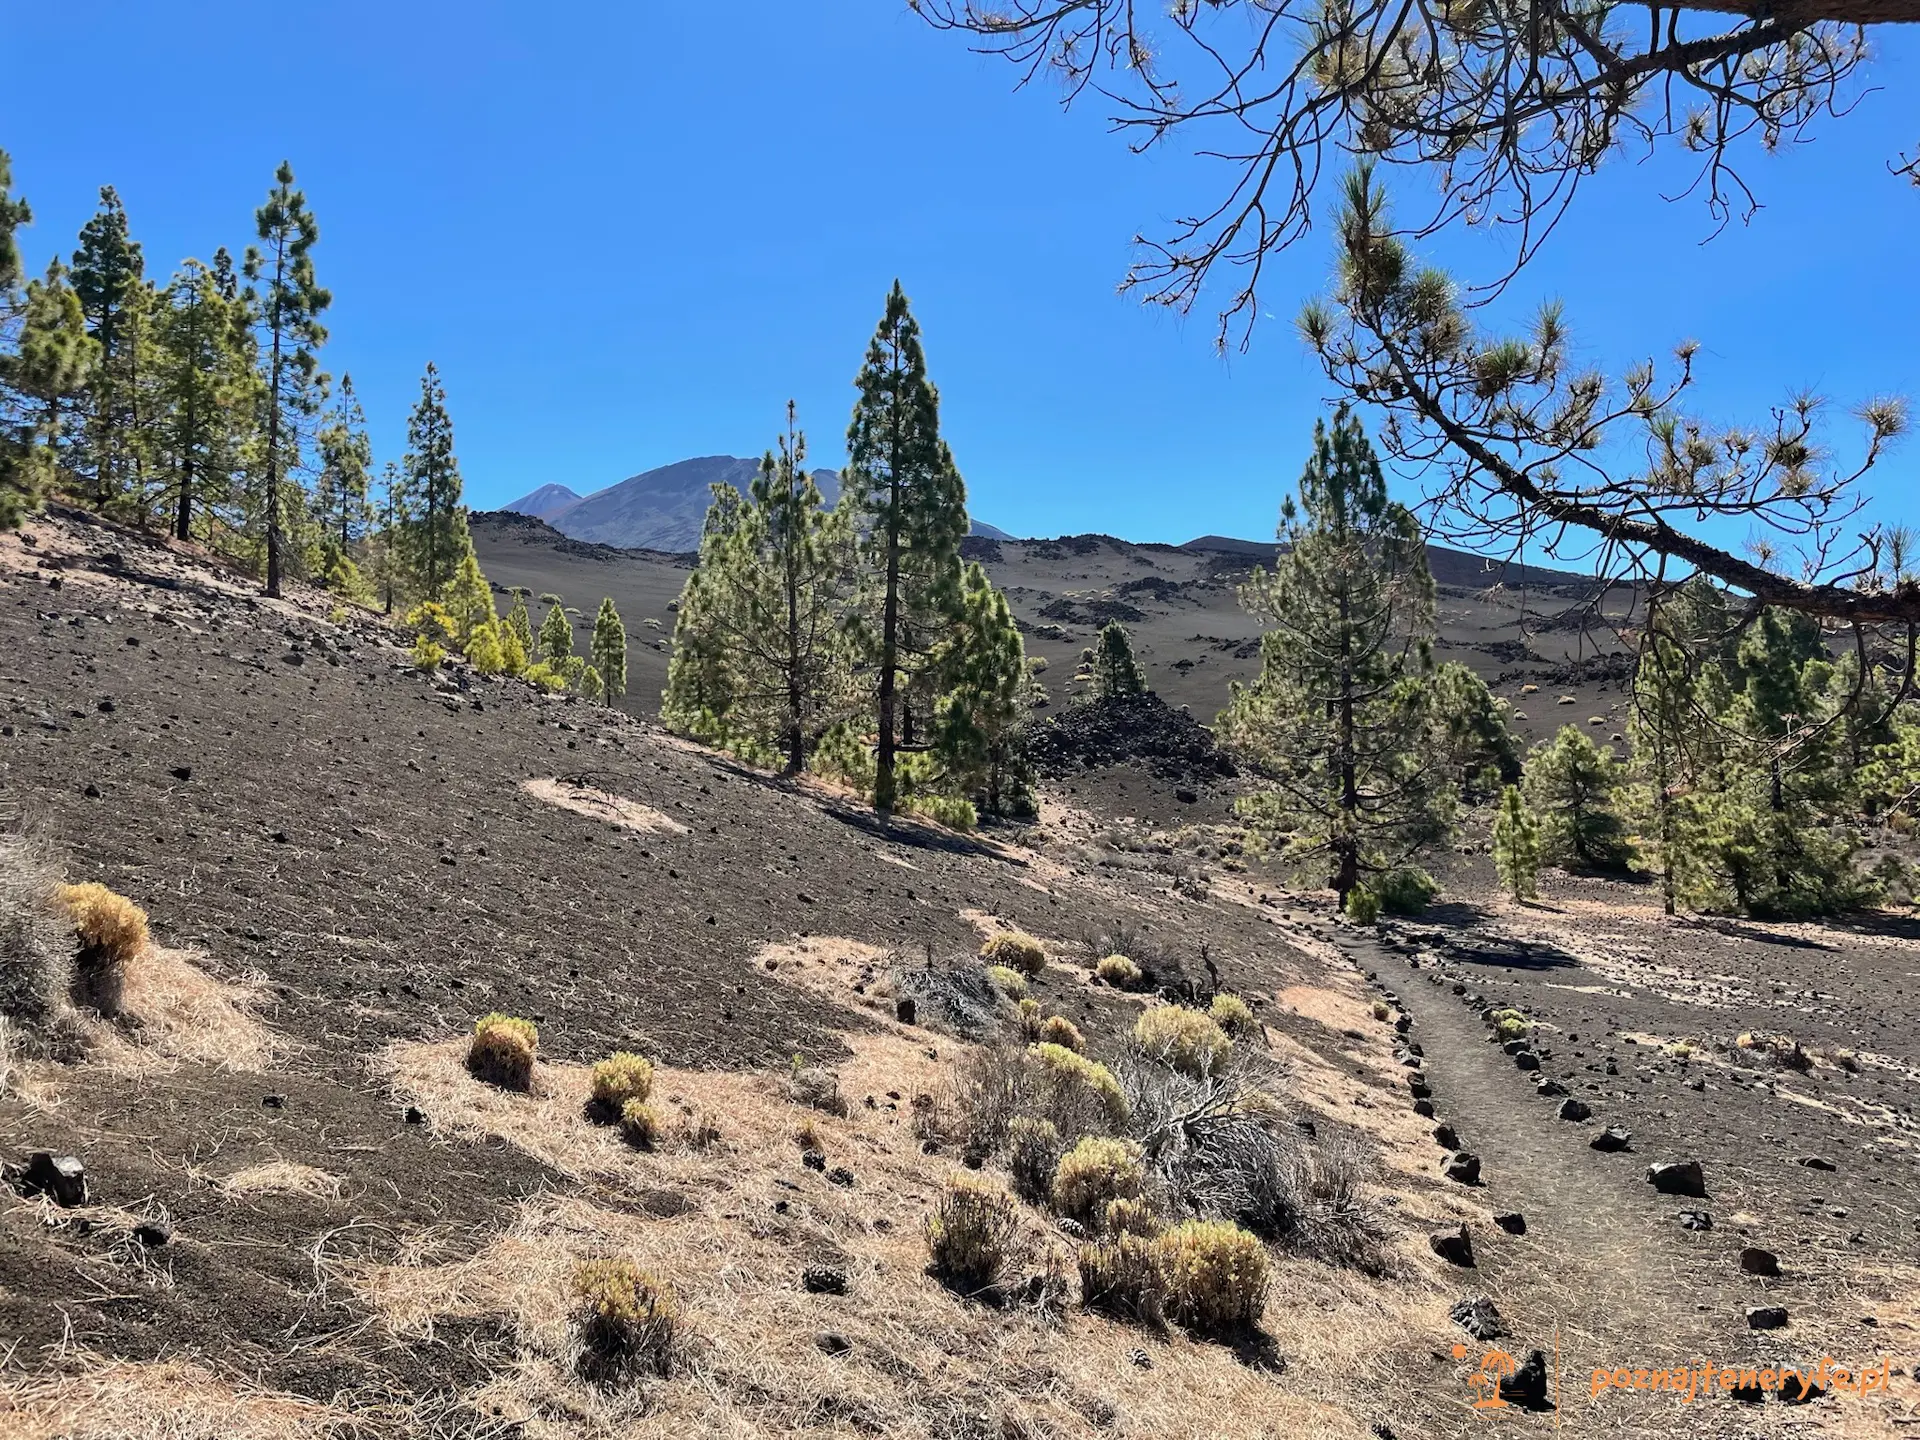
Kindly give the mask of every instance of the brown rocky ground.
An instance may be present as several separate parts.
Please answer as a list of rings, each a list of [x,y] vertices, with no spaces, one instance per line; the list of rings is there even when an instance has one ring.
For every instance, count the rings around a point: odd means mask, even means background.
[[[780,785],[620,715],[449,672],[422,678],[373,620],[329,621],[317,596],[272,603],[167,546],[57,514],[0,543],[0,805],[69,864],[143,903],[161,943],[192,958],[155,964],[132,994],[147,1024],[77,1065],[1,1064],[0,1160],[48,1148],[84,1159],[92,1195],[84,1210],[0,1190],[0,1435],[47,1436],[786,1434],[1252,1436],[1516,1433],[1657,1434],[1911,1433],[1915,1410],[1914,952],[1892,928],[1716,929],[1665,922],[1623,889],[1571,886],[1534,911],[1457,907],[1401,945],[1331,923],[1320,906],[1122,819],[1119,785],[1152,797],[1163,782],[1120,766],[1058,791],[1035,826],[976,839],[872,818],[829,792]],[[890,971],[969,964],[987,916],[1045,937],[1055,958],[1034,991],[1111,1054],[1139,1002],[1088,983],[1092,940],[1120,932],[1170,980],[1216,970],[1257,1007],[1281,1102],[1327,1155],[1360,1144],[1384,1274],[1279,1252],[1262,1345],[1243,1353],[1066,1309],[997,1311],[955,1299],[924,1274],[920,1224],[953,1159],[917,1144],[910,1098],[937,1092],[966,1043],[892,1018]],[[685,1371],[613,1400],[570,1377],[556,1283],[574,1256],[612,1251],[645,1261],[677,1284],[694,1341]],[[1848,1365],[1888,1355],[1900,1370],[1887,1396],[1826,1395],[1805,1406],[1586,1392],[1592,1366],[1817,1359],[1822,1349]],[[586,1064],[623,1045],[655,1056],[677,1137],[651,1156],[626,1151],[580,1117]],[[1447,1317],[1469,1292],[1494,1298],[1515,1352],[1558,1351],[1558,1408],[1473,1410],[1481,1351]],[[1430,1121],[1415,1115],[1368,970],[1403,1000],[1440,1113],[1485,1160],[1483,1186],[1443,1181]],[[492,1008],[537,1020],[543,1064],[533,1096],[505,1097],[465,1075],[459,1037]],[[1536,1017],[1545,1072],[1593,1103],[1594,1124],[1562,1123],[1485,1032],[1449,979]],[[793,1055],[837,1068],[849,1115],[813,1116],[785,1083]],[[1819,1054],[1810,1071],[1764,1069],[1728,1043],[1747,1031],[1788,1032]],[[1707,1200],[1656,1196],[1641,1171],[1666,1158],[1702,1161]],[[1466,1221],[1479,1267],[1462,1273],[1429,1251],[1427,1232]],[[804,1166],[791,1134],[811,1117],[846,1185]],[[1735,1260],[1748,1242],[1779,1252],[1783,1277],[1755,1280]],[[806,1293],[800,1272],[821,1263],[846,1272],[846,1296]],[[1583,1137],[1611,1122],[1634,1130],[1630,1153],[1598,1154]],[[1065,1244],[1033,1211],[1022,1219],[1036,1265]],[[1785,1330],[1750,1332],[1746,1306],[1785,1304]],[[134,1224],[163,1217],[174,1229],[163,1247],[131,1241]],[[1712,1210],[1713,1231],[1681,1231],[1680,1206]],[[1490,1223],[1509,1208],[1528,1214],[1524,1237]],[[1687,1063],[1651,1044],[1692,1038]]]

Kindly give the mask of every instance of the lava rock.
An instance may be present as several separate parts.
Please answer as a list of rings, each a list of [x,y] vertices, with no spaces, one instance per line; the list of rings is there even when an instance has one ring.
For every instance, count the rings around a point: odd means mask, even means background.
[[[1714,1228],[1713,1219],[1710,1212],[1698,1210],[1680,1211],[1678,1218],[1682,1228],[1692,1231],[1710,1231]]]
[[[1410,1094],[1416,1099],[1424,1099],[1431,1097],[1432,1091],[1430,1083],[1422,1072],[1410,1072],[1406,1077]]]
[[[1498,1212],[1493,1216],[1495,1224],[1508,1233],[1518,1235],[1524,1235],[1528,1229],[1523,1212]]]
[[[1547,1358],[1541,1349],[1532,1349],[1512,1375],[1501,1377],[1499,1384],[1499,1395],[1510,1403],[1532,1410],[1544,1407],[1547,1402],[1548,1387]]]
[[[815,1340],[816,1347],[828,1356],[841,1356],[849,1353],[852,1348],[851,1342],[839,1332],[823,1331],[816,1335]]]
[[[1568,1092],[1565,1086],[1536,1072],[1536,1094],[1543,1098],[1559,1098],[1567,1096]]]
[[[1789,1314],[1785,1307],[1774,1306],[1750,1307],[1746,1312],[1747,1323],[1752,1330],[1771,1330],[1781,1328],[1788,1324]]]
[[[81,1160],[72,1156],[57,1156],[42,1150],[31,1155],[19,1177],[18,1188],[25,1195],[45,1194],[63,1208],[87,1204],[88,1195],[84,1166]]]
[[[1748,1274],[1771,1277],[1781,1275],[1778,1256],[1762,1247],[1750,1246],[1742,1249],[1739,1256],[1740,1269]]]
[[[1436,1112],[1432,1099],[1425,1097],[1414,1099],[1412,1107],[1414,1113],[1423,1118],[1432,1118]]]
[[[1505,1329],[1495,1305],[1486,1297],[1474,1296],[1457,1301],[1450,1309],[1450,1319],[1473,1338],[1480,1341],[1490,1341],[1505,1333]]]
[[[1649,1167],[1646,1178],[1660,1193],[1678,1195],[1694,1198],[1705,1198],[1706,1192],[1701,1167],[1697,1161],[1661,1163]]]
[[[173,1228],[167,1221],[149,1219],[141,1222],[132,1229],[133,1238],[146,1248],[156,1248],[169,1244],[173,1236]]]
[[[831,1266],[811,1266],[802,1271],[802,1285],[807,1293],[816,1294],[845,1295],[848,1290],[848,1277],[844,1271]]]
[[[1539,1057],[1530,1050],[1523,1050],[1514,1054],[1513,1059],[1517,1068],[1523,1072],[1532,1072],[1539,1070],[1540,1064]]]
[[[1448,1151],[1457,1151],[1461,1148],[1459,1139],[1454,1129],[1450,1124],[1442,1123],[1433,1129],[1433,1137],[1436,1143]]]
[[[917,1002],[913,996],[901,996],[896,999],[895,1006],[896,1021],[907,1024],[915,1024],[917,1020]]]
[[[1479,1157],[1472,1152],[1462,1151],[1449,1156],[1443,1164],[1442,1172],[1445,1178],[1460,1184],[1471,1186],[1479,1184],[1481,1177],[1481,1162]]]
[[[844,1188],[851,1188],[855,1183],[855,1177],[853,1171],[843,1166],[834,1168],[826,1173],[827,1180],[834,1185]]]
[[[1429,1235],[1429,1244],[1434,1253],[1453,1265],[1469,1268],[1474,1268],[1475,1264],[1470,1234],[1467,1226],[1463,1222],[1457,1229],[1435,1232]]]
[[[1814,1170],[1829,1172],[1838,1170],[1834,1161],[1818,1155],[1801,1157],[1798,1162],[1802,1167]]]
[[[824,1172],[826,1167],[826,1158],[823,1152],[816,1150],[807,1150],[802,1153],[802,1163],[806,1168],[819,1172]]]
[[[1631,1140],[1631,1132],[1623,1127],[1608,1127],[1590,1141],[1590,1148],[1609,1153],[1624,1151],[1630,1148]]]
[[[1557,1113],[1560,1119],[1572,1122],[1583,1122],[1591,1118],[1591,1109],[1586,1103],[1576,1098],[1570,1097],[1564,1100]]]

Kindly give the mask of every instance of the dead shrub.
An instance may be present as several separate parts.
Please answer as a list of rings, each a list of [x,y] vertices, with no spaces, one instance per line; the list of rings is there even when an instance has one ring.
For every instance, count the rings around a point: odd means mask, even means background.
[[[1030,998],[1023,998],[1018,1003],[1019,1023],[1022,1038],[1030,1042],[1040,1040],[1043,1024],[1043,1011],[1038,1001]]]
[[[1181,1005],[1163,1005],[1147,1010],[1135,1024],[1134,1035],[1135,1044],[1148,1055],[1182,1073],[1194,1077],[1204,1077],[1219,1070],[1232,1049],[1232,1042],[1218,1024],[1206,1014]]]
[[[1047,951],[1038,939],[1020,930],[1007,930],[991,935],[981,947],[980,956],[992,965],[1003,965],[1018,971],[1028,977],[1038,976],[1046,967]]]
[[[15,837],[0,837],[0,970],[0,1014],[12,1022],[12,1048],[21,1059],[45,1054],[68,1060],[79,1050],[80,1034],[70,1008],[74,973],[74,935],[59,899],[59,873],[42,851]]]
[[[647,1374],[664,1378],[670,1373],[679,1337],[679,1312],[672,1291],[628,1260],[603,1258],[581,1261],[570,1276],[575,1330],[581,1347],[577,1368],[584,1378],[595,1384],[616,1385]]]
[[[1146,1179],[1141,1145],[1129,1139],[1090,1136],[1082,1139],[1059,1160],[1050,1190],[1056,1210],[1095,1232],[1103,1227],[1108,1204],[1116,1200],[1138,1198],[1144,1187]]]
[[[1229,1334],[1255,1326],[1263,1312],[1268,1286],[1268,1260],[1263,1246],[1255,1236],[1226,1221],[1186,1221],[1152,1242],[1164,1266],[1167,1285],[1167,1313],[1180,1323],[1205,1334]]]
[[[1141,968],[1125,955],[1111,954],[1099,960],[1095,967],[1095,973],[1102,982],[1124,991],[1138,990],[1145,979]]]
[[[1008,1165],[1015,1193],[1022,1199],[1037,1206],[1045,1204],[1051,1197],[1054,1175],[1059,1163],[1063,1147],[1057,1127],[1045,1118],[1018,1116],[1011,1121],[1007,1134]]]
[[[635,1052],[619,1051],[594,1065],[591,1080],[593,1105],[605,1116],[618,1117],[629,1101],[646,1101],[651,1093],[653,1067],[650,1061]]]
[[[1815,1057],[1795,1038],[1785,1034],[1753,1032],[1740,1035],[1735,1042],[1736,1047],[1778,1068],[1788,1069],[1801,1073],[1811,1072]]]
[[[466,1060],[467,1069],[478,1079],[505,1089],[524,1093],[529,1090],[538,1046],[538,1031],[532,1022],[493,1011],[476,1021]]]
[[[967,1178],[951,1178],[934,1213],[925,1221],[931,1273],[962,1295],[978,1295],[994,1289],[1009,1264],[1018,1231],[1016,1201],[1004,1191]]]
[[[1085,1052],[1085,1039],[1079,1028],[1064,1016],[1054,1015],[1048,1017],[1041,1023],[1037,1037],[1040,1042],[1057,1045],[1076,1052]]]
[[[122,1008],[125,968],[145,947],[149,939],[146,913],[131,901],[95,881],[60,886],[57,897],[71,919],[79,943],[74,962],[70,994],[73,1003],[110,1018],[118,1015]]]
[[[796,1064],[791,1073],[790,1094],[795,1103],[840,1117],[847,1116],[848,1107],[840,1092],[837,1072],[823,1067],[813,1067]]]

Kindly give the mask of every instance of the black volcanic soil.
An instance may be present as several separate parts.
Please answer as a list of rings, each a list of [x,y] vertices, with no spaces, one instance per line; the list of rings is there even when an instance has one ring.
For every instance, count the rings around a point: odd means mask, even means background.
[[[1313,1020],[1277,997],[1289,985],[1369,993],[1331,941],[1404,1000],[1441,1112],[1486,1159],[1485,1204],[1531,1211],[1525,1238],[1478,1226],[1481,1269],[1458,1276],[1458,1291],[1494,1294],[1521,1350],[1561,1338],[1570,1434],[1731,1436],[1792,1431],[1808,1412],[1633,1395],[1585,1401],[1588,1366],[1894,1356],[1913,1407],[1915,1221],[1918,948],[1897,926],[1753,927],[1666,922],[1631,887],[1554,882],[1542,908],[1511,912],[1473,887],[1398,945],[1348,929],[1259,873],[1243,878],[1100,847],[1111,814],[1098,783],[1055,792],[1041,827],[966,839],[924,826],[879,827],[865,811],[675,743],[628,716],[451,673],[422,677],[375,622],[327,623],[321,598],[265,603],[157,542],[59,516],[0,546],[0,808],[70,857],[72,871],[138,898],[164,943],[201,948],[217,973],[260,972],[275,1001],[265,1016],[296,1048],[269,1077],[184,1065],[138,1077],[77,1068],[52,1107],[0,1097],[0,1155],[53,1147],[85,1158],[99,1203],[169,1212],[178,1224],[166,1288],[116,1277],[97,1240],[0,1191],[0,1343],[21,1367],[64,1344],[138,1358],[195,1349],[259,1384],[358,1402],[461,1390],[507,1343],[481,1329],[401,1346],[375,1333],[314,1257],[388,1255],[431,1226],[455,1249],[500,1220],[530,1187],[569,1185],[508,1148],[431,1140],[368,1075],[368,1058],[389,1040],[451,1037],[496,1007],[538,1020],[544,1054],[579,1062],[635,1042],[673,1066],[782,1069],[795,1052],[831,1060],[856,1018],[752,963],[761,946],[802,933],[839,935],[958,960],[979,944],[965,911],[985,911],[1062,941],[1137,925],[1170,978],[1210,960],[1265,1018],[1341,1077],[1363,1130],[1407,1100],[1379,1087],[1360,1035]],[[1399,1436],[1483,1434],[1443,1329],[1429,1352],[1382,1355],[1376,1410]],[[1593,1125],[1561,1123],[1484,1032],[1453,984],[1538,1017],[1546,1072],[1594,1104]],[[341,1195],[228,1200],[199,1177],[268,1158],[311,1164],[347,1177]],[[532,798],[522,782],[558,776],[588,780],[685,827],[640,834]],[[1776,1073],[1710,1047],[1752,1029],[1789,1031],[1827,1054],[1854,1047],[1861,1069]],[[1648,1163],[1682,1157],[1704,1164],[1708,1200],[1661,1197],[1640,1177]],[[1097,1031],[1095,1000],[1049,976],[1040,992]],[[1737,1267],[1746,1243],[1778,1251],[1786,1277],[1762,1282]],[[1633,1150],[1603,1156],[1585,1142],[1602,1123],[1632,1128]],[[1151,769],[1117,767],[1157,805],[1180,805]],[[1750,1332],[1744,1308],[1786,1304],[1786,1331]],[[1698,1062],[1628,1042],[1641,1034],[1701,1043]],[[1080,585],[1099,555],[1034,559]],[[1681,1232],[1680,1208],[1710,1209],[1713,1231]],[[1415,1158],[1433,1188],[1438,1147]],[[1834,1397],[1814,1412],[1856,1416]]]

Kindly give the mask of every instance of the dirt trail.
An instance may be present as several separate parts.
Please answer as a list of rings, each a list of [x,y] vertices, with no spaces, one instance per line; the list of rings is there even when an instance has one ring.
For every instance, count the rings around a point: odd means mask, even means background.
[[[1520,1211],[1527,1233],[1514,1237],[1489,1223],[1472,1226],[1477,1268],[1461,1272],[1462,1293],[1484,1293],[1494,1300],[1510,1333],[1498,1343],[1517,1357],[1537,1346],[1558,1366],[1559,1414],[1533,1417],[1535,1430],[1551,1419],[1564,1434],[1739,1436],[1776,1433],[1809,1413],[1774,1401],[1757,1408],[1715,1396],[1711,1403],[1645,1392],[1590,1395],[1594,1369],[1700,1366],[1702,1362],[1797,1365],[1804,1345],[1795,1339],[1770,1340],[1747,1329],[1744,1307],[1764,1301],[1741,1288],[1736,1256],[1741,1239],[1717,1214],[1715,1232],[1689,1232],[1677,1222],[1682,1209],[1714,1210],[1712,1169],[1705,1201],[1658,1194],[1645,1178],[1649,1164],[1694,1157],[1638,1149],[1606,1154],[1589,1148],[1603,1121],[1574,1123],[1558,1119],[1559,1099],[1536,1096],[1533,1081],[1494,1043],[1477,1014],[1430,966],[1368,936],[1338,930],[1331,937],[1345,954],[1403,1001],[1433,1089],[1436,1122],[1452,1124],[1464,1148],[1482,1157],[1484,1179],[1473,1194],[1493,1212]],[[1489,1414],[1471,1410],[1462,1385],[1462,1434]],[[1482,1348],[1462,1335],[1471,1350],[1463,1369],[1477,1365]],[[1435,1145],[1436,1168],[1446,1154]]]

